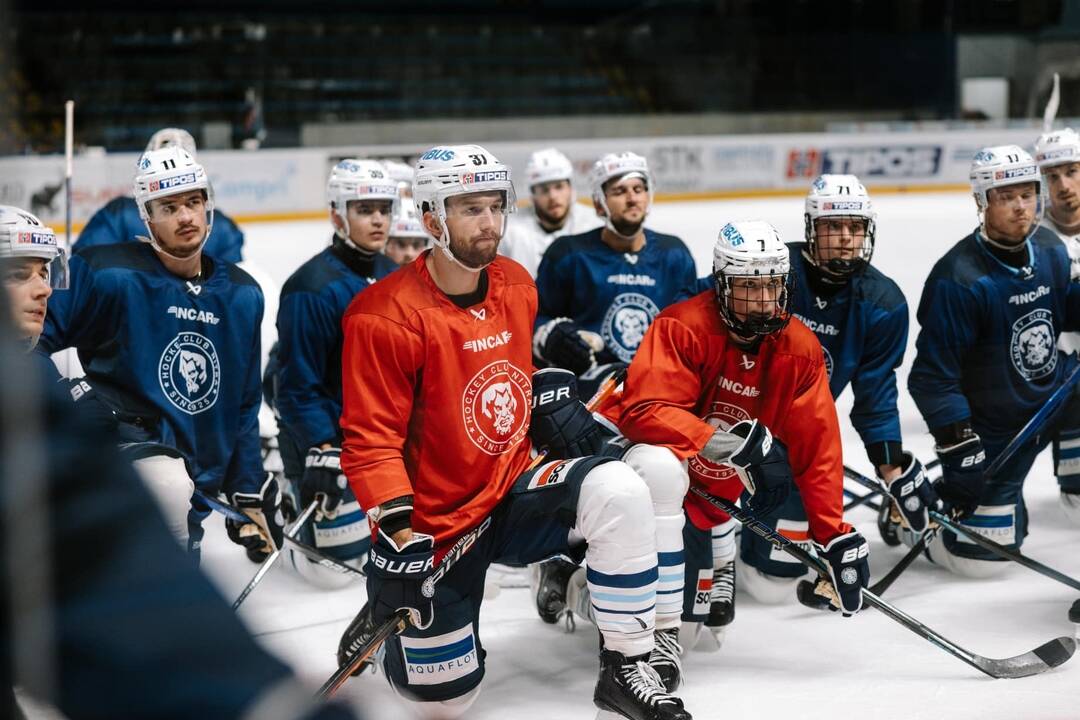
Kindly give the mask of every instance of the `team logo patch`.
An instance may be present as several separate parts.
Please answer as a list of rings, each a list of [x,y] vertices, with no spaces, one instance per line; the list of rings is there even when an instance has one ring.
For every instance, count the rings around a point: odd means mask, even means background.
[[[857,583],[858,579],[858,574],[855,568],[849,567],[843,569],[841,572],[841,582],[846,585],[853,585]]]
[[[190,415],[196,415],[214,406],[219,396],[221,372],[219,359],[213,344],[209,339],[200,334],[192,332],[180,332],[164,350],[159,361],[159,384],[166,398],[177,408]]]
[[[1036,309],[1013,323],[1010,350],[1011,359],[1016,370],[1026,380],[1035,380],[1046,376],[1053,372],[1056,367],[1057,359],[1054,330],[1051,311],[1047,309]]]
[[[482,451],[491,455],[499,455],[520,442],[526,435],[528,428],[529,409],[531,404],[531,383],[528,375],[507,361],[501,360],[490,363],[478,372],[468,383],[462,397],[463,422],[470,440]]]
[[[829,379],[831,382],[834,365],[833,359],[828,349],[822,346],[825,368]]]
[[[645,332],[659,311],[655,303],[648,297],[637,293],[624,293],[615,297],[603,320],[601,334],[607,346],[621,361],[629,363],[643,339]]]
[[[430,638],[414,638],[399,635],[408,685],[436,685],[450,682],[466,676],[478,670],[479,664],[475,638],[471,623],[462,628]]]
[[[697,455],[688,460],[688,469],[692,479],[696,478],[709,482],[723,481],[738,476],[736,471],[731,465],[714,463]],[[711,412],[703,420],[712,427],[727,430],[739,422],[751,419],[749,414],[739,406],[723,402],[714,402]]]

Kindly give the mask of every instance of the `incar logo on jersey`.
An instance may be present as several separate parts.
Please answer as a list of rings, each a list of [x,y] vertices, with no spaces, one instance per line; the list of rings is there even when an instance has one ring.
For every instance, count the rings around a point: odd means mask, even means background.
[[[741,407],[725,402],[715,401],[708,415],[703,420],[712,427],[727,430],[739,422],[751,419],[749,413]],[[711,462],[698,455],[691,458],[688,463],[688,468],[692,479],[696,478],[707,481],[720,481],[736,477],[737,473],[734,468],[726,464]]]
[[[607,346],[621,361],[629,363],[641,342],[647,329],[660,310],[649,297],[636,293],[624,293],[617,296],[609,307],[602,324],[602,336]]]
[[[816,148],[790,149],[786,173],[788,179],[812,178],[820,174],[853,174],[863,177],[924,177],[935,176],[939,173],[942,147],[934,145],[918,146],[873,146],[820,149]]]
[[[470,439],[481,451],[491,455],[498,455],[515,446],[525,437],[528,429],[529,410],[531,403],[531,383],[528,375],[507,361],[498,360],[484,367],[468,382],[462,397],[463,424]]]
[[[1026,380],[1035,380],[1046,376],[1053,372],[1056,367],[1057,359],[1056,343],[1051,311],[1047,309],[1037,309],[1028,313],[1013,323],[1010,350],[1011,359],[1015,369]]]
[[[167,399],[176,407],[187,414],[196,415],[214,406],[219,396],[220,384],[220,362],[213,343],[201,334],[190,332],[181,332],[165,348],[159,362],[159,384]]]

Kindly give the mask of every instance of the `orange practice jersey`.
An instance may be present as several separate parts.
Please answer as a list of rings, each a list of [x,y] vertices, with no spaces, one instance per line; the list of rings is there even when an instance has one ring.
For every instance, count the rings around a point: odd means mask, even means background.
[[[434,535],[439,546],[451,541],[487,517],[529,462],[530,444],[527,438],[531,406],[532,330],[538,303],[534,282],[520,265],[501,256],[487,268],[489,283],[486,299],[466,309],[459,308],[435,285],[425,264],[427,253],[359,293],[344,315],[342,446],[341,464],[360,505],[366,510],[403,495],[414,495],[413,529]]]
[[[687,460],[691,483],[699,484],[711,493],[734,501],[744,489],[734,470],[728,465],[711,463],[698,455],[717,427],[729,428],[740,421],[757,418],[787,445],[791,467],[807,512],[811,537],[823,543],[851,529],[842,519],[842,453],[838,423],[820,344],[812,332],[794,318],[785,329],[764,339],[756,353],[745,352],[731,341],[712,290],[665,309],[652,323],[630,366],[623,395],[602,411],[630,441],[669,447],[680,459]],[[687,514],[697,527],[705,529],[726,520],[728,516],[691,493],[686,498]]]

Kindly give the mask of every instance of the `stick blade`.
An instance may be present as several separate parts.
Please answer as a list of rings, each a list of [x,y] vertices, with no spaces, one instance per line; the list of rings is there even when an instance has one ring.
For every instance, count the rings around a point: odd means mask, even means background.
[[[977,657],[976,662],[980,669],[995,678],[1018,678],[1032,676],[1062,665],[1072,657],[1076,650],[1076,642],[1074,638],[1063,636],[1050,641],[1031,651],[1011,658],[997,659]]]

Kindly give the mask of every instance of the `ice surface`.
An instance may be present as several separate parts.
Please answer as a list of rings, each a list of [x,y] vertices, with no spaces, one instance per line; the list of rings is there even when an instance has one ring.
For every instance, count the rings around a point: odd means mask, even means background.
[[[735,620],[719,653],[692,652],[685,662],[686,684],[680,693],[696,720],[754,717],[887,719],[964,718],[1018,720],[1080,717],[1080,660],[1040,676],[1017,680],[991,680],[872,610],[850,619],[808,610],[794,602],[778,607],[761,606],[740,593]],[[506,590],[483,606],[480,635],[489,655],[482,694],[467,717],[479,719],[584,719],[596,716],[590,698],[597,670],[595,629],[583,623],[573,635],[539,621],[528,590]],[[884,597],[970,651],[995,658],[1016,655],[1073,630],[1065,615],[1077,592],[1016,565],[996,580],[960,580],[919,559]],[[976,225],[973,199],[964,193],[877,195],[878,241],[873,263],[898,282],[908,299],[912,318],[911,346],[900,374],[904,442],[926,462],[933,457],[930,438],[905,389],[917,329],[914,316],[923,281],[934,261]],[[310,587],[280,562],[240,609],[240,616],[262,642],[316,688],[336,669],[334,654],[340,634],[366,597],[360,583],[332,593]],[[771,199],[658,204],[648,225],[681,236],[692,249],[702,275],[711,267],[711,243],[727,220],[760,218],[772,221],[786,241],[803,236],[802,199]],[[1080,576],[1079,528],[1070,526],[1060,509],[1048,451],[1038,459],[1025,488],[1031,519],[1024,552],[1073,576]],[[246,256],[280,286],[299,263],[325,246],[329,237],[329,223],[319,221],[246,225]],[[226,539],[220,518],[210,520],[203,552],[204,566],[231,602],[257,569]],[[350,680],[342,690],[378,720],[407,716],[380,674]],[[880,541],[872,511],[859,507],[848,517],[871,542],[871,569],[878,578],[902,557],[905,548],[888,548]],[[847,421],[850,392],[839,400],[847,463],[867,473],[870,469],[860,442]]]

